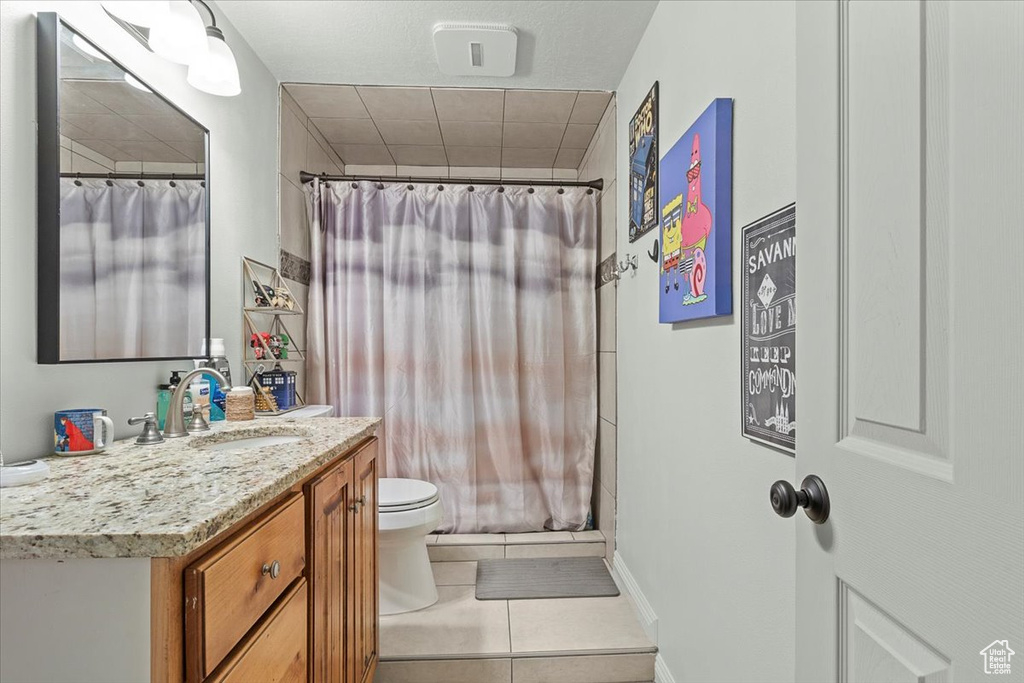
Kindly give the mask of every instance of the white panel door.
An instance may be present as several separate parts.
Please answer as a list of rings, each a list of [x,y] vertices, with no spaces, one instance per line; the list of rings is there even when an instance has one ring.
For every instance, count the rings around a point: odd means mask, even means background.
[[[854,1],[797,3],[798,273],[801,306],[798,477],[817,473],[829,490],[832,516],[821,526],[797,512],[797,675],[802,681],[1024,681],[1024,1]]]

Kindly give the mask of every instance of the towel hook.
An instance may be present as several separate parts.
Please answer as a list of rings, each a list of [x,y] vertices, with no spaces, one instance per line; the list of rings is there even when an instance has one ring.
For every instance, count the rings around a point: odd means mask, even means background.
[[[638,268],[638,255],[634,254],[627,254],[625,256],[625,260],[618,262],[615,267],[616,275],[620,275],[631,270],[635,273]]]

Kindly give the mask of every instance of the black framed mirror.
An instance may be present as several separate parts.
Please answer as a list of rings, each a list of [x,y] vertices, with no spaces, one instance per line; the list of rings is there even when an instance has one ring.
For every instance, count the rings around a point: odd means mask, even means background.
[[[52,12],[37,14],[38,122],[38,360],[39,364],[183,359],[203,357],[210,333],[209,131]]]

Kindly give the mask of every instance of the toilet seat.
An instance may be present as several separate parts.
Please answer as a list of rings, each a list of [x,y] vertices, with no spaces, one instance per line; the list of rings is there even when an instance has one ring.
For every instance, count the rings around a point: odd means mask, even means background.
[[[442,505],[437,487],[428,482],[401,478],[380,478],[378,482],[377,504],[378,516],[379,613],[383,615],[396,614],[425,608],[437,602],[438,595],[426,545],[426,536],[440,525],[443,515]]]
[[[415,510],[427,507],[439,501],[439,493],[436,486],[428,482],[414,479],[396,478],[383,478],[378,480],[378,509],[381,514],[392,513]]]

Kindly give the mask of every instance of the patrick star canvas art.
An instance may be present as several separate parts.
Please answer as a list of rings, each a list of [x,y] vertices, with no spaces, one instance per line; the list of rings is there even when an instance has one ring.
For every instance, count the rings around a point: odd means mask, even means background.
[[[659,284],[659,319],[662,324],[731,314],[731,215],[732,99],[718,98],[710,105],[663,158],[659,169],[662,222],[662,257]]]

